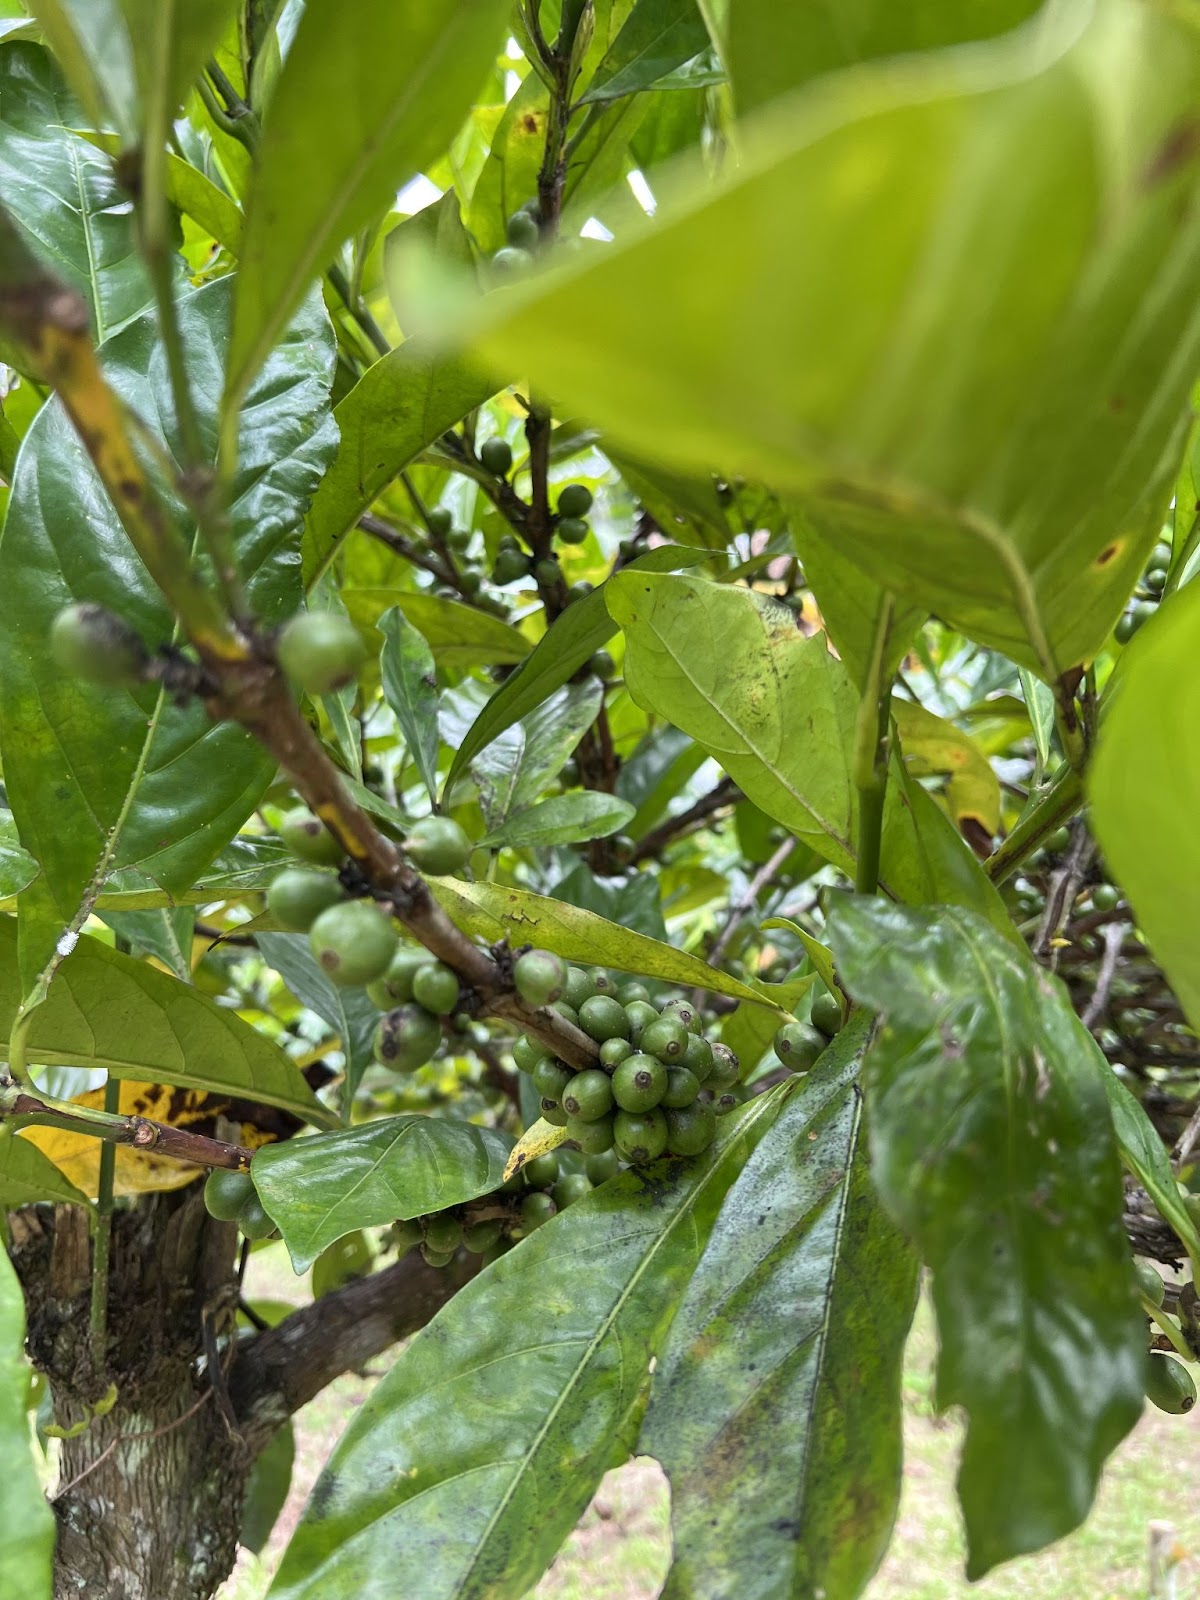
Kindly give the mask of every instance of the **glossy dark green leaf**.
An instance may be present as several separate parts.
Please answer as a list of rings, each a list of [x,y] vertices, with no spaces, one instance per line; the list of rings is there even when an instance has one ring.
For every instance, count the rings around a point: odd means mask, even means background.
[[[647,1371],[712,1228],[727,1189],[779,1109],[775,1097],[753,1101],[711,1150],[697,1160],[668,1162],[612,1180],[564,1211],[466,1286],[416,1338],[350,1424],[319,1481],[270,1592],[274,1600],[302,1600],[342,1592],[374,1600],[405,1593],[438,1600],[519,1600],[536,1581],[576,1521],[610,1462],[615,1438],[640,1400]]]
[[[658,1457],[671,1481],[673,1563],[663,1600],[766,1600],[823,1593],[844,1600],[860,1593],[886,1549],[897,1507],[901,1471],[901,1368],[916,1297],[917,1257],[883,1211],[871,1186],[858,1070],[871,1028],[864,1015],[846,1027],[789,1099],[731,1190],[659,1357],[638,1449]]]
[[[359,0],[352,14],[336,4],[306,7],[275,89],[259,149],[249,200],[226,380],[228,403],[238,403],[313,280],[324,271],[339,245],[388,207],[398,189],[442,153],[459,127],[503,40],[507,0],[413,0],[399,7],[390,0]],[[313,117],[316,104],[337,105],[336,117]]]
[[[487,613],[428,592],[414,593],[348,587],[342,593],[348,612],[361,627],[369,627],[387,606],[396,605],[427,641],[438,664],[455,668],[520,663],[530,652],[530,642],[515,627]]]
[[[588,910],[524,890],[483,882],[468,883],[454,878],[431,879],[434,894],[458,926],[466,932],[491,942],[506,938],[515,945],[533,942],[572,961],[607,967],[668,982],[725,994],[760,1005],[769,1004],[758,991],[694,956],[612,922]]]
[[[225,28],[237,11],[237,0],[120,0],[120,8],[126,21],[141,101],[144,142],[143,160],[147,169],[161,167],[160,148],[169,136],[174,117],[207,59],[212,55]]]
[[[1118,1078],[1105,1060],[1103,1064],[1104,1078],[1115,1135],[1123,1163],[1146,1191],[1162,1216],[1179,1237],[1194,1262],[1200,1261],[1200,1231],[1180,1194],[1177,1181],[1161,1137],[1138,1100]]]
[[[468,364],[418,339],[411,339],[372,365],[335,409],[342,442],[313,500],[303,534],[304,581],[311,583],[322,572],[357,519],[416,456],[495,392],[496,383]]]
[[[385,613],[376,625],[386,640],[379,659],[384,697],[396,717],[410,756],[416,765],[432,804],[436,802],[439,737],[437,716],[438,691],[432,651],[424,638],[397,607]]]
[[[1055,10],[1053,27],[847,73],[774,109],[745,130],[744,157],[715,187],[703,160],[675,180],[672,205],[616,242],[482,304],[473,346],[502,373],[521,363],[546,390],[629,448],[679,470],[735,472],[801,498],[814,525],[869,577],[1052,682],[1100,649],[1158,532],[1190,415],[1189,392],[1200,362],[1200,328],[1189,316],[1200,241],[1188,224],[1200,180],[1200,148],[1180,149],[1177,130],[1200,94],[1200,38],[1185,20],[1133,0]]]
[[[625,681],[635,700],[690,734],[718,761],[747,797],[828,861],[853,877],[858,819],[851,764],[859,697],[845,667],[830,654],[823,636],[804,637],[791,611],[746,589],[685,576],[655,576],[623,572],[607,583],[609,608],[626,633]],[[1001,924],[1008,922],[999,898],[946,818],[904,770],[898,755],[893,762],[883,820],[881,881],[887,893],[912,901],[949,901],[970,904]]]
[[[292,1424],[289,1418],[276,1432],[255,1462],[249,1477],[243,1502],[238,1543],[255,1554],[259,1554],[267,1542],[286,1501],[291,1484],[295,1455],[295,1442]]]
[[[10,1210],[38,1202],[89,1205],[88,1199],[43,1152],[27,1139],[14,1132],[10,1125],[0,1132],[0,1209]],[[0,1572],[4,1569],[0,1556]]]
[[[827,924],[840,975],[851,997],[882,1013],[868,1065],[872,1168],[880,1197],[931,1268],[939,1334],[938,1405],[962,1405],[968,1422],[958,1481],[968,1540],[967,1578],[1066,1535],[1087,1516],[1104,1461],[1137,1419],[1142,1407],[1145,1343],[1122,1222],[1121,1177],[1105,1085],[1108,1070],[1058,981],[971,913],[955,909],[913,910],[859,897],[842,897]]]
[[[362,988],[339,987],[333,984],[312,957],[307,934],[259,933],[256,938],[264,959],[278,972],[297,999],[326,1023],[339,1038],[346,1059],[347,1091],[344,1101],[347,1105],[371,1055],[372,1039],[380,1012]]]
[[[582,98],[584,103],[612,99],[652,87],[660,80],[704,50],[709,43],[708,32],[694,0],[637,0],[617,37],[599,65]]]
[[[20,845],[15,822],[10,812],[0,810],[0,907],[11,909],[16,895],[36,878],[38,870],[37,861]]]
[[[215,240],[236,255],[240,246],[243,218],[238,204],[198,168],[172,152],[167,152],[164,179],[167,200],[188,215]],[[80,137],[111,156],[117,156],[122,146],[118,135],[80,130]]]
[[[147,309],[152,297],[147,276],[134,248],[131,206],[116,182],[110,159],[70,130],[85,119],[47,50],[32,43],[0,45],[0,186],[5,206],[41,259],[83,296],[91,311],[94,336],[102,342]]]
[[[449,799],[455,783],[478,753],[572,678],[582,665],[619,629],[608,613],[604,584],[560,613],[519,671],[512,674],[488,701],[457,751],[443,790],[444,798]],[[644,553],[628,566],[645,571],[663,571],[700,562],[704,554],[677,546],[666,546]]]
[[[478,789],[481,807],[490,828],[498,828],[512,813],[532,805],[558,773],[594,720],[603,699],[603,685],[593,676],[581,682],[566,684],[541,702],[533,711],[490,743],[470,765]]]
[[[414,1114],[377,1120],[352,1129],[264,1146],[254,1157],[254,1180],[266,1209],[279,1226],[297,1273],[305,1271],[328,1245],[354,1230],[439,1211],[500,1187],[513,1140],[506,1134],[458,1120]]]
[[[31,1372],[24,1356],[25,1314],[22,1289],[6,1252],[0,1249],[0,1460],[5,1465],[0,1477],[0,1592],[27,1600],[51,1600],[56,1523],[39,1480],[30,1445],[30,1433],[25,1401]]]
[[[112,125],[119,131],[122,143],[133,144],[136,134],[139,100],[129,37],[122,21],[119,0],[29,0],[28,9],[37,19],[56,58],[94,127]]]
[[[635,806],[636,813],[630,828],[636,838],[651,828],[665,813],[672,799],[676,797],[705,758],[704,753],[687,735],[677,729],[667,726],[649,731],[622,764],[617,778],[616,792]]]
[[[1194,668],[1200,637],[1200,587],[1193,583],[1171,597],[1158,616],[1139,632],[1122,660],[1119,679],[1101,729],[1089,784],[1094,822],[1107,864],[1126,893],[1155,956],[1162,965],[1193,1027],[1200,1026],[1200,951],[1195,934],[1200,916],[1200,833],[1196,828],[1200,795],[1200,748],[1193,737],[1179,738],[1179,729],[1195,729],[1200,711],[1200,681]]]
[[[178,897],[170,896],[146,874],[132,868],[120,869],[113,872],[95,904],[98,911],[164,909],[179,903],[198,905],[224,899],[238,900],[265,890],[274,874],[280,867],[294,864],[294,859],[276,838],[241,836],[232,840],[219,854],[192,889],[182,892]],[[0,901],[0,911],[15,910],[15,903]]]
[[[549,798],[531,806],[513,811],[501,826],[479,840],[481,847],[544,848],[606,837],[623,829],[634,815],[633,806],[616,796],[590,791],[579,791]]]
[[[309,1121],[329,1124],[333,1119],[308,1088],[298,1067],[278,1046],[228,1008],[169,975],[85,935],[61,965],[45,1003],[32,1015],[28,1053],[31,1064],[104,1068],[115,1076],[234,1094],[246,1100],[282,1107]],[[7,1041],[23,991],[18,975],[16,921],[0,917],[0,1041]]]
[[[109,910],[100,912],[101,919],[121,938],[127,940],[134,954],[153,956],[184,982],[191,982],[191,956],[196,912],[189,905],[148,910],[116,911]]]
[[[659,877],[652,873],[636,873],[617,878],[596,876],[584,860],[578,860],[568,873],[553,886],[552,898],[589,912],[661,943],[669,943],[661,902]],[[777,1023],[768,1012],[773,1031]]]
[[[0,737],[8,796],[26,848],[43,867],[35,890],[44,933],[29,963],[39,969],[60,928],[70,920],[98,869],[135,868],[168,893],[185,894],[252,811],[275,769],[250,735],[232,723],[213,724],[202,704],[180,707],[151,688],[98,688],[66,677],[50,657],[48,633],[57,609],[77,598],[103,602],[132,623],[151,646],[170,640],[174,621],[158,589],[136,557],[61,406],[54,400],[40,411],[24,442],[0,546],[0,584],[9,601],[9,621],[0,634]],[[273,354],[250,397],[231,511],[238,555],[253,603],[269,622],[291,611],[300,597],[296,554],[300,519],[335,442],[327,400],[333,357],[332,334],[319,299],[312,299]],[[117,393],[178,452],[168,378],[150,314],[116,334],[102,349],[104,368]],[[219,280],[180,299],[180,322],[197,392],[206,444],[215,449],[215,394],[227,333],[230,280]]]

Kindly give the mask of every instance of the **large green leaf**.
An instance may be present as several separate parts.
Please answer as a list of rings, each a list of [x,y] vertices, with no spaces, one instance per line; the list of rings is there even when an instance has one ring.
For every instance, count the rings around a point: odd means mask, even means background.
[[[705,49],[709,42],[707,28],[694,0],[637,0],[623,27],[601,61],[582,98],[583,103],[612,99],[648,88]]]
[[[237,9],[237,0],[119,0],[128,29],[143,115],[144,142],[143,159],[146,169],[162,173],[164,149],[175,114]]]
[[[513,945],[533,943],[557,953],[569,961],[599,965],[684,986],[696,987],[759,1005],[772,1005],[761,993],[694,956],[566,902],[523,890],[485,882],[468,883],[455,878],[431,879],[434,895],[461,930],[490,942],[507,938]]]
[[[332,1029],[340,1041],[345,1061],[347,1085],[342,1104],[348,1106],[371,1054],[373,1035],[379,1019],[379,1008],[369,999],[364,988],[334,985],[313,957],[306,934],[264,933],[255,935],[264,959],[279,973],[293,995]]]
[[[1104,1079],[1114,1131],[1123,1163],[1136,1177],[1164,1219],[1177,1234],[1194,1263],[1200,1262],[1200,1232],[1183,1198],[1162,1139],[1139,1101],[1104,1061]]]
[[[436,803],[439,736],[437,717],[438,690],[432,651],[424,638],[397,607],[385,613],[376,625],[386,640],[379,659],[384,697],[396,717],[410,757],[414,762],[432,804]]]
[[[778,1111],[777,1097],[755,1100],[714,1148],[696,1161],[660,1163],[644,1175],[630,1171],[564,1211],[465,1287],[415,1339],[352,1421],[319,1481],[270,1592],[274,1600],[308,1600],[335,1592],[382,1600],[401,1593],[441,1600],[518,1600],[538,1578],[579,1516],[612,1458],[615,1440],[634,1414],[655,1352],[705,1244],[727,1188]]]
[[[618,797],[596,791],[580,791],[554,796],[532,805],[514,810],[505,821],[479,841],[481,848],[543,848],[607,837],[625,827],[634,815],[634,807]]]
[[[140,103],[129,37],[122,20],[119,0],[28,0],[27,8],[36,18],[58,61],[95,128],[111,123],[117,130],[123,144],[134,144]]]
[[[939,1332],[938,1405],[962,1405],[968,1420],[958,1481],[968,1540],[967,1578],[978,1578],[998,1562],[1040,1548],[1076,1528],[1088,1512],[1104,1460],[1137,1419],[1143,1404],[1145,1341],[1123,1228],[1120,1172],[1101,1059],[1060,983],[971,914],[946,907],[917,911],[855,896],[839,900],[828,921],[843,986],[853,997],[883,1014],[868,1068],[873,1175],[882,1200],[931,1268]]]
[[[618,629],[607,609],[605,583],[572,604],[558,616],[518,671],[507,678],[480,713],[458,748],[442,793],[449,799],[455,783],[478,753],[565,684]],[[701,562],[705,553],[671,545],[650,550],[628,565],[641,571],[664,571]]]
[[[557,775],[595,718],[604,697],[603,684],[593,675],[581,682],[566,684],[487,746],[472,763],[471,770],[479,792],[480,806],[490,829],[498,828],[509,815],[533,804]]]
[[[671,1481],[673,1565],[663,1600],[711,1600],[736,1594],[743,1600],[824,1594],[847,1600],[860,1592],[887,1548],[899,1494],[901,1459],[900,1367],[916,1298],[917,1259],[880,1207],[870,1182],[861,1094],[856,1081],[871,1023],[863,1015],[847,1026],[790,1099],[731,1190],[660,1355],[639,1448],[661,1460]]]
[[[305,583],[314,581],[335,553],[342,539],[382,491],[423,450],[495,392],[496,383],[463,360],[445,354],[419,338],[408,341],[372,365],[334,410],[342,441],[313,501],[305,527],[303,545]]]
[[[714,188],[700,164],[656,217],[609,247],[488,302],[477,311],[475,347],[502,372],[520,363],[549,391],[630,448],[682,469],[735,471],[801,498],[814,525],[874,580],[1052,681],[1101,646],[1162,523],[1200,357],[1200,320],[1192,316],[1192,285],[1200,268],[1200,231],[1192,227],[1200,148],[1177,134],[1200,94],[1200,36],[1187,20],[1132,0],[1075,0],[1034,33],[840,75],[817,94],[790,97],[745,130],[745,159]]]
[[[791,522],[806,581],[811,587],[821,619],[838,654],[846,662],[856,683],[861,683],[873,655],[876,629],[885,592],[875,578],[861,569],[841,551],[836,539],[812,526],[799,506],[792,508]],[[902,604],[894,611],[882,659],[883,672],[890,677],[900,665],[915,634],[926,618],[923,607]]]
[[[83,297],[90,309],[96,340],[105,340],[145,310],[153,298],[148,279],[134,247],[128,196],[120,190],[108,158],[70,130],[84,119],[48,51],[29,42],[0,45],[0,187],[6,207],[37,254]]]
[[[173,618],[156,586],[138,561],[60,404],[44,406],[25,438],[0,543],[0,584],[8,600],[9,620],[0,634],[0,738],[8,796],[25,846],[43,870],[27,899],[38,906],[42,936],[32,941],[29,967],[40,968],[59,929],[70,920],[103,858],[114,868],[134,868],[169,893],[185,893],[253,810],[274,769],[250,735],[233,723],[213,724],[202,705],[178,706],[152,688],[99,688],[63,675],[49,653],[48,633],[57,609],[77,598],[103,602],[131,622],[152,646],[172,638]],[[231,512],[240,565],[256,608],[271,622],[292,611],[300,595],[296,554],[300,518],[335,443],[328,402],[333,356],[332,334],[320,302],[313,296],[265,367],[250,397]],[[178,451],[168,379],[150,314],[112,338],[101,351],[106,374],[121,397]],[[215,389],[227,333],[230,280],[220,280],[181,299],[180,320],[207,442],[215,449]]]
[[[305,8],[274,93],[259,150],[247,215],[226,380],[227,404],[237,404],[313,280],[326,268],[338,245],[386,209],[400,186],[442,154],[467,112],[502,42],[508,0],[359,0],[352,13],[335,3],[311,4]],[[313,116],[314,105],[336,105],[336,116]]]
[[[28,1045],[29,1060],[35,1064],[107,1069],[113,1076],[201,1089],[288,1109],[308,1121],[327,1124],[335,1120],[310,1091],[298,1067],[274,1042],[242,1020],[238,1014],[173,977],[85,935],[61,965],[44,1004],[32,1015]],[[0,1050],[6,1043],[23,993],[18,976],[16,922],[0,917]]]
[[[851,767],[859,698],[844,665],[830,654],[823,636],[804,637],[790,611],[743,588],[693,578],[622,573],[606,585],[609,608],[626,634],[625,681],[636,702],[668,719],[701,743],[754,803],[845,873],[854,874],[859,804]],[[997,895],[934,802],[906,774],[898,756],[893,761],[883,820],[881,882],[887,893],[905,900],[966,903],[1002,924],[1007,920]]]
[[[1123,658],[1111,705],[1102,723],[1089,785],[1094,823],[1107,864],[1127,894],[1150,945],[1194,1027],[1200,1027],[1200,951],[1195,934],[1200,918],[1200,748],[1191,733],[1200,725],[1200,681],[1195,668],[1200,641],[1200,585],[1191,584],[1173,596],[1151,623],[1140,631]]]
[[[426,640],[439,664],[456,667],[520,663],[530,652],[530,643],[518,629],[488,613],[430,592],[403,592],[356,587],[343,589],[342,596],[351,617],[361,628],[371,627],[383,612],[396,605]]]
[[[513,1141],[508,1135],[462,1121],[414,1114],[388,1118],[351,1129],[264,1147],[254,1158],[254,1180],[266,1208],[279,1227],[297,1273],[304,1272],[329,1244],[355,1230],[439,1211],[500,1187]]]
[[[10,1125],[0,1131],[0,1209],[10,1210],[38,1202],[89,1205],[88,1199],[43,1152],[27,1139],[14,1132]],[[0,1572],[4,1568],[0,1559]]]
[[[56,1522],[41,1487],[30,1447],[30,1430],[26,1411],[29,1371],[24,1355],[25,1316],[21,1286],[6,1252],[0,1249],[0,1460],[5,1468],[0,1475],[0,1592],[27,1600],[51,1600]]]

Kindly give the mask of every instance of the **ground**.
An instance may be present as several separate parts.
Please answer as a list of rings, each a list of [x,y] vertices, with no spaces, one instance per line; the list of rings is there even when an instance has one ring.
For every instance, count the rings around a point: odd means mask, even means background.
[[[1200,1417],[1167,1417],[1151,1408],[1111,1462],[1096,1506],[1085,1527],[1047,1553],[1012,1563],[974,1586],[962,1578],[963,1542],[953,1491],[959,1429],[954,1422],[938,1422],[930,1405],[934,1340],[931,1318],[923,1307],[909,1345],[905,1382],[905,1472],[898,1526],[888,1559],[868,1591],[868,1600],[1134,1600],[1147,1594],[1148,1523],[1159,1518],[1173,1523],[1186,1554],[1178,1570],[1175,1600],[1200,1600]],[[668,1487],[656,1463],[640,1459],[608,1475],[580,1525],[530,1600],[655,1600],[669,1561]],[[297,1418],[297,1462],[288,1502],[261,1561],[243,1552],[235,1574],[219,1593],[219,1600],[262,1600],[281,1553],[331,1445],[375,1380],[347,1375],[326,1391]],[[255,1293],[268,1298],[302,1300],[308,1280],[292,1278],[281,1246],[272,1246],[252,1259]]]

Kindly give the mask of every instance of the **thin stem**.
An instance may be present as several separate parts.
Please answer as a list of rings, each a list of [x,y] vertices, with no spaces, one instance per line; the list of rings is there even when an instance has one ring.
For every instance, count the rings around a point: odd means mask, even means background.
[[[226,130],[246,146],[251,153],[257,152],[260,130],[257,117],[233,86],[215,59],[210,60],[206,68],[213,84],[225,103],[229,124]]]
[[[984,870],[995,883],[1003,882],[1061,826],[1070,820],[1083,804],[1083,785],[1080,771],[1064,764],[1042,798],[1017,824],[1004,841],[983,864]]]
[[[248,1170],[252,1154],[250,1150],[135,1115],[114,1114],[72,1102],[61,1102],[43,1093],[28,1093],[11,1083],[0,1085],[0,1118],[17,1126],[42,1126],[144,1150],[200,1166]]]
[[[875,620],[871,650],[862,686],[856,730],[853,770],[859,805],[855,892],[868,895],[877,893],[880,867],[882,832],[890,751],[890,726],[891,682],[885,671],[886,649],[895,614],[895,597],[888,591],[881,596]]]
[[[107,1335],[107,1319],[116,1144],[106,1141],[101,1143],[99,1155],[99,1169],[94,1241],[90,1312],[90,1333],[94,1364],[98,1370],[103,1370]],[[105,1086],[104,1112],[115,1117],[119,1110],[119,1081],[110,1075]]]
[[[335,263],[328,268],[328,276],[349,314],[353,317],[376,351],[381,356],[387,355],[393,347],[372,315],[352,288],[341,266]]]

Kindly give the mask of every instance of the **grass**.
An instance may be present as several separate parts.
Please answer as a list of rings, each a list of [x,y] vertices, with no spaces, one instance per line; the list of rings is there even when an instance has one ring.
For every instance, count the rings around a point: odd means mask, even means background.
[[[870,1600],[1142,1600],[1147,1594],[1147,1524],[1158,1518],[1173,1523],[1186,1554],[1178,1570],[1175,1600],[1200,1600],[1200,1510],[1194,1485],[1200,1478],[1200,1421],[1166,1416],[1151,1408],[1111,1460],[1092,1514],[1084,1527],[1048,1551],[1010,1563],[973,1586],[963,1579],[964,1542],[953,1491],[960,1430],[957,1420],[937,1420],[932,1411],[934,1335],[928,1308],[923,1305],[909,1343],[904,1386],[905,1470],[896,1534],[886,1561],[866,1593]],[[655,1600],[669,1566],[669,1492],[658,1464],[641,1458],[607,1475],[581,1522],[529,1600]],[[261,1561],[243,1551],[236,1572],[219,1593],[221,1600],[261,1600],[311,1487],[337,1436],[387,1364],[382,1362],[370,1377],[347,1375],[328,1389],[296,1418],[297,1458],[290,1497]],[[252,1292],[256,1298],[303,1300],[308,1282],[292,1278],[281,1248],[255,1253]]]

